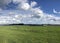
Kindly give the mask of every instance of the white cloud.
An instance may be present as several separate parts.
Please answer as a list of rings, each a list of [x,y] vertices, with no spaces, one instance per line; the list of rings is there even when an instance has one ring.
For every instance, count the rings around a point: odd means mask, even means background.
[[[34,12],[39,14],[44,13],[42,12],[44,11],[39,8],[33,8],[33,10],[36,11]]]
[[[32,3],[31,1],[31,7],[33,7],[37,5],[37,2],[33,1]]]
[[[53,13],[57,13],[58,12],[54,9],[53,8]]]
[[[22,22],[21,21],[13,17],[9,16],[0,16],[0,24],[9,24],[16,23],[20,23]],[[19,21],[20,21],[20,22],[19,22]]]
[[[18,3],[24,3],[28,1],[26,0],[13,0],[13,2]]]
[[[60,12],[58,12],[54,9],[53,8],[53,13],[55,13],[60,14]]]
[[[45,13],[44,14],[43,10],[39,7],[32,8],[37,5],[37,2],[33,1],[33,3],[32,1],[30,6],[27,0],[13,0],[15,4],[16,2],[19,3],[19,6],[16,7],[20,10],[12,11],[5,11],[5,13],[3,13],[4,16],[1,15],[0,18],[0,25],[1,23],[4,24],[19,23],[22,23],[20,22],[25,23],[30,23],[34,24],[32,23],[36,24],[34,23],[39,24],[45,24],[43,23],[49,24],[47,23],[52,24],[57,24],[55,23],[59,24],[58,23],[60,24],[60,17],[57,17],[51,14]],[[54,8],[53,11],[55,13],[60,13],[60,12],[57,12]],[[5,15],[6,13],[6,17]],[[2,10],[1,9],[1,11],[2,11]]]
[[[58,23],[56,24],[60,23],[59,20],[60,22],[60,17],[54,17],[56,16],[49,14],[51,15],[44,13],[40,13],[44,15],[42,16],[44,17],[36,18],[36,16],[33,18],[32,18],[35,14],[34,12],[31,16],[31,14],[27,14],[23,15],[21,12],[21,14],[15,13],[16,14],[12,16],[0,16],[0,24],[3,23],[1,24],[5,24],[18,23],[25,23],[30,24],[28,23],[34,24],[32,23],[37,24],[37,23],[40,24],[45,24],[43,23],[49,24],[47,23],[51,24],[55,24]],[[37,12],[36,15],[37,15],[39,16]],[[8,13],[6,14],[8,15]],[[40,16],[41,16],[41,15],[40,14]],[[13,16],[14,16],[14,17],[13,18]],[[2,21],[3,21],[3,22],[2,23]]]
[[[14,15],[16,13],[14,12],[9,12],[9,15]]]
[[[26,10],[27,10],[31,7],[30,6],[28,3],[24,3],[21,5],[21,9]]]
[[[37,16],[40,17],[38,16],[43,17],[43,13],[44,15],[43,11],[43,9],[42,11],[39,7],[37,8],[31,8],[31,10],[35,16],[35,17]]]
[[[22,18],[22,17],[21,13],[20,15],[15,15],[15,19],[16,18],[19,19],[17,18]]]

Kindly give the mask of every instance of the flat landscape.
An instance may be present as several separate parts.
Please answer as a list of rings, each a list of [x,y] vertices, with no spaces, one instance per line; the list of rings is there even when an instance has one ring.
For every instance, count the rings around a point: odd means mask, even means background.
[[[13,26],[15,25],[11,26],[0,26],[0,43],[60,43],[60,26],[26,26],[22,25],[24,26],[18,25]]]

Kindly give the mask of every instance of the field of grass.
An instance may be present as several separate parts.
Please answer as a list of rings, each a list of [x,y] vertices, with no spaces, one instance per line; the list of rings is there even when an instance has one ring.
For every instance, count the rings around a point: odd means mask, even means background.
[[[0,43],[60,43],[60,26],[0,26]]]

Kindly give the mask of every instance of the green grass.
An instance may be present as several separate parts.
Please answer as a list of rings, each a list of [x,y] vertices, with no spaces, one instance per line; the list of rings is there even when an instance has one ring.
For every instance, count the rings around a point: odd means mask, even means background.
[[[0,43],[60,43],[60,26],[0,26]]]

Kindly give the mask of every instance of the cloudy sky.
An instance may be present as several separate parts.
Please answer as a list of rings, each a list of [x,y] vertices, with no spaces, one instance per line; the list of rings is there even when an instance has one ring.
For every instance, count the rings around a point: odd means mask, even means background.
[[[7,24],[18,23],[31,24],[60,24],[60,8],[59,3],[60,5],[60,0],[0,0],[0,24]]]

